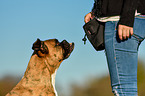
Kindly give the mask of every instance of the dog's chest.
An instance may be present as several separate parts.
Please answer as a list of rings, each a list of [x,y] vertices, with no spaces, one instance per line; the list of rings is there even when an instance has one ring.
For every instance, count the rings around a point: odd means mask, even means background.
[[[51,76],[51,80],[54,90],[56,96],[58,96],[57,92],[55,88],[55,80],[57,69],[55,71]]]

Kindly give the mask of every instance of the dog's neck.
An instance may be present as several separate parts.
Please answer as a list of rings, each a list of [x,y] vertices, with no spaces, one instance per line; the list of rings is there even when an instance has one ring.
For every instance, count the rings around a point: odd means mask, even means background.
[[[50,61],[48,59],[40,58],[36,55],[33,55],[30,60],[27,68],[23,78],[22,81],[23,81],[22,84],[24,87],[31,87],[33,91],[33,89],[34,89],[38,90],[35,88],[43,87],[50,91],[50,92],[54,92],[55,94],[55,96],[58,96],[56,91],[55,88],[55,78],[58,67],[57,69],[56,66],[55,66],[48,64],[52,61],[48,62]],[[55,65],[54,62],[53,64]]]

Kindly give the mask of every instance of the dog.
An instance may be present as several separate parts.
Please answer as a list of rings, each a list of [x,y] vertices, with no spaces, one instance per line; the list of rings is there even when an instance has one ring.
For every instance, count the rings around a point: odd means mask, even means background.
[[[74,48],[74,43],[69,43],[65,40],[64,40],[61,42],[60,42],[56,39],[51,39],[44,41],[39,40],[41,39],[37,39],[36,42],[33,43],[33,47],[32,48],[34,51],[31,57],[24,75],[21,80],[6,96],[58,96],[58,95],[55,88],[55,78],[56,72],[60,65],[63,60],[68,58],[73,50]]]

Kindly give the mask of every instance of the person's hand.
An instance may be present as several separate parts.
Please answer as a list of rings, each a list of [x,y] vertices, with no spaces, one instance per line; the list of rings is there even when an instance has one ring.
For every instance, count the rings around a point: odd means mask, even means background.
[[[133,35],[133,28],[131,27],[119,24],[118,29],[118,33],[120,40],[126,39]]]
[[[87,23],[88,22],[95,17],[91,12],[87,14],[84,18],[84,22]]]

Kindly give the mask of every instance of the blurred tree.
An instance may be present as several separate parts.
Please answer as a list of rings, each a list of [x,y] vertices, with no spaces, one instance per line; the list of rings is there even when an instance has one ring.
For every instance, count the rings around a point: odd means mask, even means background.
[[[72,84],[72,92],[71,96],[115,96],[112,94],[112,90],[110,84],[110,80],[109,76],[104,76],[106,77],[103,77],[98,80],[98,78],[93,79],[95,80],[90,80],[89,84],[86,87],[85,85],[88,83],[84,82],[84,86],[81,86],[78,84]],[[144,96],[145,92],[144,90],[145,88],[145,68],[143,62],[140,60],[139,59],[138,66],[138,86],[139,96]]]
[[[138,78],[138,88],[139,96],[145,96],[145,90],[144,92],[145,86],[145,68],[144,64],[145,66],[144,62],[143,62],[140,60],[139,59],[138,66],[138,75],[137,80]]]
[[[106,77],[102,77],[102,78],[98,80],[97,78],[93,80],[89,80],[91,81],[86,87],[84,82],[84,86],[81,87],[81,86],[74,84],[72,86],[72,95],[70,96],[113,96],[112,92],[111,91],[110,81],[109,76],[104,76]]]
[[[0,80],[0,96],[5,96],[11,89],[12,91],[12,89],[17,83],[20,79],[21,78],[18,78],[10,76],[8,76],[4,77],[4,78]]]

